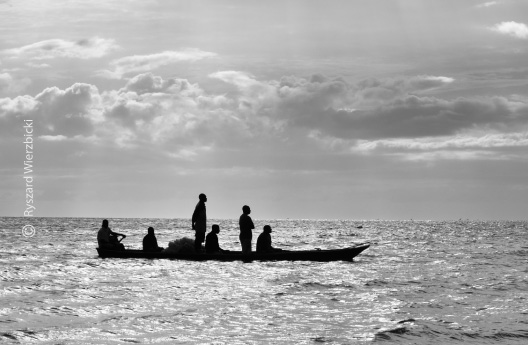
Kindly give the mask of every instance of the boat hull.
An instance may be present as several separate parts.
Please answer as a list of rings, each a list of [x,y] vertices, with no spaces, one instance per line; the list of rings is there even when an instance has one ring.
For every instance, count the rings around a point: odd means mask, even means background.
[[[123,250],[125,251],[110,250],[97,248],[98,253],[101,258],[133,258],[156,259],[171,259],[197,261],[205,261],[209,260],[224,261],[317,261],[321,262],[336,261],[353,261],[353,258],[369,247],[369,244],[359,245],[359,246],[340,249],[324,250],[281,251],[268,253],[259,253],[253,252],[249,255],[244,255],[239,251],[231,251],[223,253],[208,254],[204,253],[182,253],[160,252],[147,252],[140,250]]]

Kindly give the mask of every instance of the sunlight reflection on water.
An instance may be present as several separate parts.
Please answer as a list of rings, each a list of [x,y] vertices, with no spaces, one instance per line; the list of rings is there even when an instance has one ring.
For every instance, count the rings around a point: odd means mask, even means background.
[[[268,221],[274,229],[274,246],[286,248],[338,248],[369,241],[373,244],[353,262],[316,263],[312,262],[195,262],[168,260],[99,259],[95,251],[95,235],[100,223],[98,219],[46,219],[35,224],[38,233],[30,239],[18,235],[24,218],[0,218],[3,233],[0,243],[1,280],[0,337],[5,342],[26,342],[115,344],[125,342],[142,343],[215,343],[219,344],[284,343],[307,344],[319,343],[348,344],[361,342],[442,343],[447,339],[478,343],[524,343],[528,338],[526,301],[528,289],[526,222],[403,222],[371,221],[365,222],[280,220]],[[148,224],[155,227],[160,245],[184,236],[192,237],[187,220],[145,219],[111,219],[113,229],[127,234],[126,245],[138,248]],[[236,221],[221,221],[220,243],[226,249],[239,249]]]

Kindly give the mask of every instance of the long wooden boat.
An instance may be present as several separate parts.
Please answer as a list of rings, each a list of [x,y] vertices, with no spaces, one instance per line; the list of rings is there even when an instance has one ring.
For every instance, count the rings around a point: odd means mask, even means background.
[[[370,246],[370,244],[362,244],[357,246],[340,249],[322,250],[308,250],[290,251],[286,250],[266,253],[261,253],[253,252],[249,255],[244,255],[239,251],[232,251],[221,253],[208,254],[204,253],[185,253],[163,252],[146,252],[142,250],[137,250],[129,249],[120,251],[97,248],[98,253],[101,258],[135,258],[158,259],[172,259],[198,261],[214,260],[219,261],[318,261],[322,262],[335,261],[350,261]]]

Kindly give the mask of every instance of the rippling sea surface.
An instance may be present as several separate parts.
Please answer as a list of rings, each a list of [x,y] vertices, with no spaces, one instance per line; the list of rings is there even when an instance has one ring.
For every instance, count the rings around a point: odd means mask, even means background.
[[[121,344],[125,343],[156,344],[359,344],[367,343],[402,344],[528,344],[528,222],[414,221],[254,220],[258,230],[266,223],[272,225],[274,245],[286,249],[341,248],[368,241],[372,245],[352,262],[202,262],[137,259],[99,259],[96,252],[96,235],[102,219],[52,218],[0,218],[0,344]],[[124,242],[128,248],[139,248],[148,226],[154,226],[161,247],[175,239],[194,236],[188,219],[110,219],[111,229],[128,234]],[[237,220],[217,220],[221,227],[220,244],[224,249],[239,250]],[[23,237],[21,228],[28,223],[34,225],[37,233],[32,237]]]

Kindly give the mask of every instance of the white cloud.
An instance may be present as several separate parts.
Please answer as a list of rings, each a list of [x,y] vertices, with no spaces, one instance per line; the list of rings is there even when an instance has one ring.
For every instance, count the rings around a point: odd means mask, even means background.
[[[313,131],[310,136],[323,147],[341,153],[395,157],[406,160],[415,161],[430,161],[442,159],[456,160],[467,159],[505,160],[513,158],[519,159],[528,145],[528,131],[516,133],[468,133],[451,136],[416,138],[382,139],[378,140],[350,140],[327,137],[318,132]]]
[[[455,81],[455,79],[450,77],[438,76],[421,76],[416,78],[418,82],[419,81],[430,82],[430,84],[426,84],[425,83],[424,88],[438,87],[445,85],[445,84],[449,84]]]
[[[252,146],[274,145],[279,148],[284,143],[294,143],[299,148],[306,143],[320,144],[323,149],[359,154],[421,154],[434,151],[485,151],[528,146],[528,104],[523,100],[500,97],[462,98],[451,100],[420,96],[420,92],[454,82],[452,78],[424,76],[385,80],[369,80],[353,85],[339,78],[331,79],[316,75],[310,78],[285,77],[280,80],[262,81],[243,72],[223,71],[210,76],[236,86],[236,90],[225,94],[212,94],[185,79],[171,78],[167,79],[148,73],[134,76],[120,89],[101,92],[93,85],[77,83],[63,90],[55,87],[46,89],[34,97],[29,96],[0,99],[0,130],[7,135],[20,129],[20,118],[32,118],[35,122],[35,128],[44,141],[72,141],[85,145],[108,145],[120,148],[155,148],[183,159],[194,159],[196,152],[231,149],[248,149]]]
[[[41,139],[45,141],[53,141],[51,142],[58,141],[64,141],[68,139],[66,136],[62,135],[43,135],[38,138]]]
[[[504,22],[497,24],[491,28],[493,31],[521,39],[528,39],[528,26],[523,23],[519,23],[512,21],[508,22]]]
[[[25,66],[32,68],[38,69],[47,68],[51,67],[52,66],[46,63],[39,63],[29,62],[25,64],[27,65]]]
[[[86,59],[99,58],[118,48],[114,40],[97,37],[93,37],[88,39],[84,39],[77,41],[71,41],[60,39],[54,39],[46,40],[17,48],[3,50],[1,54],[14,58],[23,58],[35,60],[40,60],[58,58],[69,58]]]
[[[124,75],[130,73],[136,73],[149,72],[163,66],[184,61],[195,61],[216,56],[215,53],[203,51],[198,49],[188,49],[180,51],[167,51],[160,53],[145,55],[139,55],[129,56],[111,61],[112,71],[104,70],[99,73],[102,76],[119,79]]]
[[[29,96],[19,96],[13,99],[8,98],[0,99],[0,120],[4,120],[6,130],[17,130],[21,118],[33,119],[35,130],[40,135],[63,135],[69,137],[80,135],[89,136],[101,120],[101,98],[96,87],[88,84],[77,83],[64,90],[55,87],[47,88],[35,97]]]
[[[496,1],[490,1],[488,2],[482,3],[476,6],[478,8],[487,8],[493,6],[498,5],[498,2]]]
[[[255,80],[253,76],[247,73],[238,71],[221,71],[219,72],[213,73],[208,76],[211,78],[215,78],[234,85],[240,88],[247,88],[252,86],[259,85],[259,82]]]
[[[18,114],[22,114],[22,115],[31,113],[37,107],[38,103],[33,97],[27,95],[23,96],[18,96],[12,99],[10,98],[0,98],[0,119],[3,118],[14,117]]]
[[[439,137],[433,137],[410,139],[387,139],[370,141],[362,140],[358,141],[355,147],[358,151],[392,150],[421,151],[450,150],[448,149],[485,149],[511,147],[528,147],[528,132],[522,132],[518,133],[485,133],[481,135],[473,135],[469,134]]]

